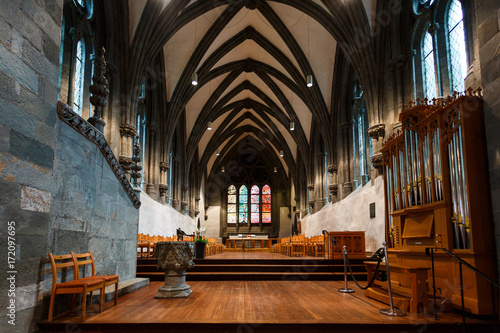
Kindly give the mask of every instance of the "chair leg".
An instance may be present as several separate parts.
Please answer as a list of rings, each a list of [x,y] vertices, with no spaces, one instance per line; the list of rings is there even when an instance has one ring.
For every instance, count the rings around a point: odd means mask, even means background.
[[[87,290],[86,285],[83,289],[82,302],[81,319],[82,322],[85,321],[86,307]]]
[[[101,289],[100,290],[100,297],[99,312],[102,312],[103,308],[103,306],[105,299],[105,285],[103,282],[103,285]]]
[[[117,305],[118,293],[118,280],[115,285],[115,297],[114,304]]]
[[[49,312],[48,321],[51,322],[53,318],[54,303],[55,299],[55,291],[51,293],[50,303],[49,308]]]

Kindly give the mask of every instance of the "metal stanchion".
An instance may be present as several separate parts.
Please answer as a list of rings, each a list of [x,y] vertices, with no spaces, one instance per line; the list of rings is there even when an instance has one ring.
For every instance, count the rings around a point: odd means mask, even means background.
[[[342,288],[338,289],[339,292],[346,293],[353,293],[354,291],[353,289],[349,289],[347,283],[347,276],[346,257],[347,254],[346,249],[346,245],[344,245],[343,248],[344,269],[344,280],[345,284],[344,288]]]
[[[388,290],[390,302],[390,309],[381,309],[379,313],[390,316],[406,316],[406,315],[405,311],[400,310],[396,308],[397,309],[394,308],[393,303],[391,285],[389,262],[387,250],[387,243],[383,242],[385,258],[386,262],[387,279],[388,285]]]

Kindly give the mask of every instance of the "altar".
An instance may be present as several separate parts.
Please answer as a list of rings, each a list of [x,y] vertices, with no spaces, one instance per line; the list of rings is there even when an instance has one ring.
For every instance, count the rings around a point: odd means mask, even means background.
[[[243,250],[248,249],[252,249],[259,248],[263,249],[265,248],[272,249],[272,238],[268,238],[268,235],[230,235],[226,242],[226,248],[230,249],[234,249],[239,248]]]

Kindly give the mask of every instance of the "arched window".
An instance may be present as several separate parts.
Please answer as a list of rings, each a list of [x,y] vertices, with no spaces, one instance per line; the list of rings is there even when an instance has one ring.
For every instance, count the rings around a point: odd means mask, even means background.
[[[446,19],[447,25],[447,30],[448,51],[450,70],[450,85],[452,91],[464,91],[464,82],[467,72],[466,49],[462,7],[460,0],[452,0],[450,3]]]
[[[436,98],[437,94],[436,76],[436,72],[434,50],[432,35],[427,31],[424,35],[422,41],[422,45],[421,49],[422,59],[423,77],[425,97],[429,100]]]
[[[229,185],[227,192],[227,224],[246,224],[250,221],[251,224],[267,224],[271,223],[271,187],[268,185],[264,185],[261,192],[259,185],[253,185],[249,193],[247,185],[241,185],[237,191],[236,185]]]
[[[358,184],[365,184],[369,178],[368,160],[372,153],[372,145],[371,138],[369,138],[367,134],[368,130],[368,120],[365,101],[363,95],[363,91],[357,78],[354,80],[353,95],[353,100],[352,121],[353,125],[352,129],[353,137],[353,145],[354,179],[358,181]]]
[[[239,207],[238,211],[239,213],[238,219],[239,223],[248,223],[248,188],[244,185],[242,185],[239,190]]]
[[[74,74],[73,91],[73,110],[81,116],[82,115],[83,97],[84,88],[85,72],[85,46],[84,39],[81,37],[77,43],[77,48],[75,58]]]
[[[236,192],[237,194],[236,188],[234,185],[230,185],[228,189],[228,196],[227,201],[228,199],[227,212],[227,222],[228,224],[233,223],[237,223],[237,212],[236,214],[237,208],[237,197]]]
[[[269,185],[264,185],[262,191],[262,223],[271,223],[271,189]]]
[[[260,190],[258,186],[257,185],[253,185],[251,189],[251,222],[252,224],[256,224],[260,223]]]

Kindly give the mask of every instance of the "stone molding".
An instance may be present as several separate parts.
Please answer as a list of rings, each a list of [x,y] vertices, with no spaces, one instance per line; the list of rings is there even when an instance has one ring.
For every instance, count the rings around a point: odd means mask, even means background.
[[[338,165],[328,165],[327,170],[330,174],[337,174],[338,170]]]
[[[383,139],[385,135],[385,124],[378,124],[370,127],[368,130],[369,137],[378,141],[380,137],[381,138]]]
[[[78,115],[66,104],[58,100],[57,105],[57,114],[59,119],[71,127],[97,146],[103,155],[111,169],[112,170],[136,209],[138,209],[141,205],[139,198],[135,192],[127,178],[125,173],[108,144],[103,134],[85,120]]]
[[[138,136],[137,130],[134,125],[128,124],[121,124],[120,127],[120,134],[121,136],[132,137]]]

